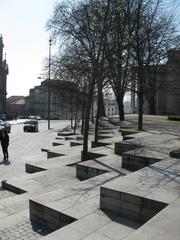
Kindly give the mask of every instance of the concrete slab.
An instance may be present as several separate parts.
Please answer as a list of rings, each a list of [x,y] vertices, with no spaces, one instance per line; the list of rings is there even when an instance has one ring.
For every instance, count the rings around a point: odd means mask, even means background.
[[[126,238],[124,239],[129,240],[145,240],[143,239],[150,240],[154,239],[159,240],[170,240],[168,239],[179,240],[180,238],[180,220],[179,222],[180,216],[180,199],[178,198],[162,211],[150,220],[144,225],[135,232]]]
[[[129,173],[129,171],[122,168],[122,160],[120,156],[113,154],[111,155],[110,155],[87,161],[78,163],[76,166],[76,175],[79,179],[84,180],[89,178],[94,177],[98,175],[103,174],[106,172],[108,172],[112,171],[117,172],[123,176]]]

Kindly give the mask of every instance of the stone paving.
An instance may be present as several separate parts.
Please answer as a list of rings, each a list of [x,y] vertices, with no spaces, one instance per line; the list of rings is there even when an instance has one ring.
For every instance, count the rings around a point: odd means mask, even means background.
[[[0,231],[0,240],[25,240],[29,239],[30,240],[34,240],[39,238],[43,236],[45,236],[51,232],[47,229],[43,227],[36,223],[31,222],[28,218],[26,221],[20,223],[8,228],[3,229],[5,230]]]
[[[0,200],[6,198],[11,197],[16,195],[16,194],[10,191],[6,190],[2,188],[0,188]]]
[[[63,153],[65,156],[54,157],[47,159],[44,154],[48,155],[48,151],[42,154],[35,151],[30,157],[26,157],[29,166],[32,170],[38,171],[38,167],[47,169],[47,170],[28,175],[22,171],[20,180],[17,173],[14,178],[8,178],[7,183],[13,188],[20,188],[28,192],[23,194],[14,196],[8,196],[11,193],[6,192],[7,198],[0,199],[0,213],[4,214],[0,220],[0,239],[4,240],[9,239],[36,239],[42,237],[47,240],[114,240],[118,239],[149,240],[153,239],[160,240],[180,240],[180,212],[179,199],[180,193],[179,189],[180,183],[179,179],[180,163],[177,159],[171,159],[168,155],[169,150],[174,147],[178,146],[177,135],[173,134],[161,134],[151,133],[134,134],[132,142],[143,146],[144,151],[131,152],[131,157],[128,161],[133,161],[140,157],[139,162],[148,160],[147,158],[157,158],[158,162],[149,162],[147,167],[140,166],[133,174],[129,171],[122,169],[122,161],[123,157],[114,154],[114,143],[123,139],[115,134],[109,138],[110,145],[96,148],[89,147],[92,159],[86,162],[80,163],[82,174],[89,172],[88,180],[80,182],[76,177],[80,155],[81,146],[71,148],[67,142],[72,140],[65,140],[65,147],[53,147],[51,142],[56,135],[53,132],[48,142],[42,146],[54,153]],[[29,209],[30,211],[30,218],[33,222],[28,221]],[[108,143],[108,138],[100,142]],[[46,229],[57,230],[52,233]],[[156,157],[156,153],[152,156],[152,151],[158,152]],[[107,130],[103,136],[110,134]],[[23,167],[20,163],[16,168]],[[172,230],[169,228],[173,222]],[[162,153],[163,159],[159,158]],[[73,165],[73,168],[67,165]],[[30,203],[28,211],[28,203]],[[24,216],[21,220],[21,215]],[[39,226],[40,223],[43,227]]]

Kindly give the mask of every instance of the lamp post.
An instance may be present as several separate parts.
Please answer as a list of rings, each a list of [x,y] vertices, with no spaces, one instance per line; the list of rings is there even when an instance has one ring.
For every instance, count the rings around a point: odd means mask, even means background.
[[[51,104],[50,99],[51,92],[50,89],[51,91],[50,86],[51,72],[51,50],[52,40],[50,36],[49,43],[49,69],[48,84],[48,130],[50,130],[50,120],[51,116],[50,111],[51,111],[50,104]]]

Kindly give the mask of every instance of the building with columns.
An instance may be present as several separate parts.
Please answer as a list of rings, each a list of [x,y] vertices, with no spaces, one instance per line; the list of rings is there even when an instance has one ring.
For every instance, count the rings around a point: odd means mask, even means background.
[[[149,101],[154,101],[155,110],[154,114],[161,115],[180,115],[180,49],[173,49],[168,52],[168,59],[167,63],[162,65],[156,66],[157,69],[149,69],[148,74],[148,78],[153,81],[153,87],[149,86],[149,90],[145,92],[144,97],[144,114],[151,114],[151,103],[153,103]],[[132,90],[131,97],[131,109],[132,113],[138,113],[138,99],[136,94]]]
[[[0,114],[6,114],[6,94],[7,96],[6,84],[8,72],[8,66],[6,62],[6,59],[3,58],[3,49],[4,47],[2,35],[0,35]]]

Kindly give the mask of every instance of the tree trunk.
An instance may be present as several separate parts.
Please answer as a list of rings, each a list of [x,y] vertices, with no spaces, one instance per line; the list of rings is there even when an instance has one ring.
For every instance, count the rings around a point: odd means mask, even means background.
[[[73,110],[74,112],[73,107],[73,101],[71,97],[71,129],[73,129]]]
[[[93,125],[94,122],[94,101],[92,101],[91,114],[91,121]]]
[[[119,94],[117,95],[116,96],[116,100],[118,105],[119,115],[119,119],[120,121],[124,121],[125,120],[124,111],[124,106],[123,102],[124,98],[124,94],[117,93]]]
[[[78,118],[79,106],[80,102],[79,99],[79,95],[77,95],[77,105],[75,113],[74,122],[74,134],[76,134],[77,122]]]
[[[156,105],[154,96],[152,96],[149,100],[149,114],[152,115],[156,115]]]
[[[85,115],[84,117],[85,113],[85,109],[86,99],[86,94],[85,89],[84,87],[83,100],[82,113],[82,121],[81,130],[81,134],[83,134],[84,130],[84,119]]]
[[[88,140],[89,124],[90,115],[92,100],[94,89],[94,87],[95,77],[92,82],[90,87],[88,96],[87,101],[86,109],[85,114],[84,133],[83,142],[83,150],[81,156],[81,161],[86,161],[88,157]]]
[[[119,119],[120,121],[124,121],[125,120],[124,113],[124,109],[123,98],[122,98],[116,103],[118,103],[119,113]]]
[[[103,97],[102,86],[102,82],[101,82],[99,83],[98,84],[98,95],[97,110],[96,118],[95,131],[95,135],[94,142],[97,143],[98,141],[98,133],[99,125],[99,121],[102,116],[105,116],[105,111]]]
[[[100,111],[101,106],[100,103],[100,98],[98,95],[97,113],[96,116],[95,130],[95,134],[94,141],[96,144],[98,141],[98,131],[99,125],[100,113],[101,109]]]
[[[106,116],[105,112],[104,99],[102,89],[103,91],[102,86],[102,85],[101,83],[99,87],[100,89],[98,91],[98,98],[100,110],[99,117],[103,117]]]
[[[139,103],[137,104],[139,104],[139,108],[138,121],[138,130],[142,131],[143,129],[143,88],[141,80],[140,82],[139,91],[138,95],[139,99]]]

